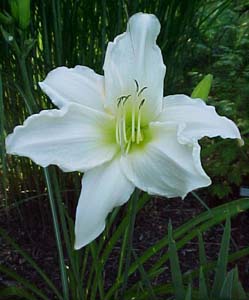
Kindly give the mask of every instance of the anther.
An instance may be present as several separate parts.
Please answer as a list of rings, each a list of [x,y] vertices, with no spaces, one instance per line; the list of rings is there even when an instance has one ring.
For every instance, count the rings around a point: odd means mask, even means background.
[[[121,97],[116,100],[118,100],[117,107],[119,107],[121,102],[123,98],[124,97]]]
[[[129,98],[130,96],[131,98],[131,95],[128,95],[123,97],[124,101],[123,100],[123,104],[124,106],[126,102]]]
[[[139,111],[143,105],[145,101],[145,97],[141,102],[139,106]]]
[[[138,94],[139,89],[139,85],[136,79],[134,79],[136,86],[136,91]]]
[[[148,88],[149,87],[144,86],[146,87],[144,87],[138,92],[138,96],[140,96],[144,90]]]

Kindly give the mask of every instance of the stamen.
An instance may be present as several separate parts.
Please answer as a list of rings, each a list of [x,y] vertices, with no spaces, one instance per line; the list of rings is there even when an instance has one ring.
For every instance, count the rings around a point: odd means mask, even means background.
[[[136,79],[134,79],[136,86],[136,91],[138,94],[139,89],[139,85]]]
[[[117,101],[118,101],[117,104],[117,114],[116,127],[115,131],[116,135],[116,140],[117,144],[121,145],[121,141],[120,128],[120,104],[122,100],[122,96],[118,98]]]
[[[124,106],[126,102],[131,96],[132,95],[126,95],[128,96],[123,96],[124,101],[123,102],[123,106]]]
[[[116,136],[116,142],[122,147],[120,148],[124,148],[124,145],[122,144],[127,144],[128,140],[127,141],[126,126],[126,113],[125,104],[131,95],[126,95],[128,96],[122,96],[118,98],[117,99],[117,111],[116,128],[115,132]],[[122,107],[121,105],[122,103]]]
[[[124,96],[122,96],[117,99],[118,101],[117,106],[119,109],[120,104],[123,99]]]
[[[145,101],[145,99],[143,99],[140,104],[139,106],[138,113],[137,129],[137,133],[136,142],[138,145],[143,139],[143,138],[141,134],[141,109]]]
[[[138,97],[141,95],[144,90],[148,88],[148,86],[147,88],[146,86],[142,88],[138,93]]]
[[[122,154],[128,154],[133,143],[139,144],[143,140],[143,136],[141,124],[142,112],[142,108],[145,102],[145,97],[140,102],[140,97],[143,92],[147,87],[143,87],[142,89],[139,89],[139,85],[136,79],[135,81],[137,92],[132,100],[131,105],[131,120],[127,117],[128,109],[130,114],[130,106],[127,108],[126,103],[131,96],[132,95],[122,96],[117,99],[116,123],[115,133],[116,135],[116,143],[120,146]]]
[[[119,135],[119,125],[118,127],[119,122],[117,120],[116,123],[116,140],[117,144],[120,144]]]

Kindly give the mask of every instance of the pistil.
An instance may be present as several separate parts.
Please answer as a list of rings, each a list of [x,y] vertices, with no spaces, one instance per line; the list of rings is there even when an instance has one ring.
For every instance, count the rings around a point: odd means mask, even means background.
[[[139,106],[138,113],[137,129],[137,133],[136,142],[138,145],[143,139],[143,138],[141,134],[141,109],[145,101],[145,99],[143,99],[140,104]]]
[[[122,124],[123,132],[124,140],[125,144],[128,142],[126,132],[126,112],[125,103],[124,101],[122,108]]]

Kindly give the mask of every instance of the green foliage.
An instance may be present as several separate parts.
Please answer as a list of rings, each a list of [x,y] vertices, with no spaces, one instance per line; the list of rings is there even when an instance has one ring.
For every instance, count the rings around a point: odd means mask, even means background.
[[[70,294],[73,299],[96,299],[96,295],[99,295],[100,299],[113,299],[115,293],[120,291],[127,275],[129,279],[135,271],[139,271],[141,278],[138,282],[132,283],[124,291],[124,299],[148,299],[148,294],[151,299],[157,299],[162,296],[166,297],[177,291],[178,299],[198,299],[198,291],[190,284],[189,279],[194,279],[200,276],[200,287],[199,289],[201,294],[209,294],[206,280],[208,271],[216,271],[216,277],[214,287],[219,286],[213,290],[217,290],[223,293],[227,290],[227,286],[231,287],[232,293],[244,297],[245,293],[238,279],[238,272],[235,268],[232,275],[226,273],[227,263],[249,255],[249,249],[248,247],[238,251],[229,256],[228,254],[230,235],[230,217],[233,217],[242,212],[249,209],[249,199],[240,199],[220,206],[213,209],[209,212],[205,212],[185,223],[173,231],[170,224],[168,230],[168,235],[139,256],[132,250],[135,260],[128,270],[128,272],[124,269],[116,282],[106,292],[104,289],[104,281],[101,275],[104,271],[105,266],[112,251],[129,227],[131,222],[129,210],[113,233],[109,232],[108,230],[117,215],[116,211],[110,216],[105,233],[96,241],[86,247],[83,252],[77,251],[72,251],[66,271],[68,280]],[[45,290],[41,291],[34,283],[30,283],[24,278],[5,266],[0,266],[0,272],[13,279],[19,284],[15,287],[3,289],[0,293],[3,297],[14,295],[18,296],[22,295],[23,299],[28,299],[28,295],[31,295],[30,299],[50,299]],[[217,262],[206,262],[205,249],[201,234],[205,232],[215,225],[219,224],[226,219],[228,220],[226,224],[221,244],[220,254]],[[177,251],[181,249],[196,236],[199,236],[200,262],[199,268],[181,274],[180,266]],[[5,231],[1,229],[0,236],[15,249],[40,276],[55,299],[64,299],[62,291],[57,289],[52,281],[49,277],[25,251],[21,249],[13,239],[9,237]],[[167,270],[162,266],[169,260],[172,272],[172,282],[162,286],[155,286],[152,281],[160,274]],[[146,271],[144,265],[148,262],[150,258],[162,251],[165,247],[169,247],[168,252],[160,260],[156,261],[150,270]],[[139,200],[136,209],[137,214],[149,199],[148,195],[143,195]],[[72,219],[65,213],[70,235],[73,236],[74,227]],[[86,260],[92,261],[90,268],[86,273]],[[135,209],[131,203],[130,208]],[[108,235],[108,243],[105,242]],[[86,288],[82,285],[86,282]],[[123,254],[119,254],[121,259]],[[223,278],[222,282],[219,278]]]
[[[168,235],[169,251],[168,249],[169,255],[170,265],[172,278],[172,282],[174,287],[174,292],[176,299],[176,300],[181,299],[183,299],[185,294],[185,290],[183,284],[182,274],[180,269],[180,265],[177,253],[176,243],[173,239],[172,226],[171,222],[169,222],[168,229]],[[186,298],[187,296],[188,292],[187,294],[186,292]]]
[[[227,203],[212,209],[199,215],[185,223],[181,226],[174,230],[173,235],[174,240],[176,240],[176,245],[177,249],[183,248],[187,243],[200,234],[200,232],[204,232],[213,226],[218,224],[225,220],[227,216],[231,217],[249,209],[248,199],[246,198]],[[129,270],[129,276],[131,276],[137,269],[139,265],[144,264],[152,257],[169,245],[169,240],[167,235],[148,249],[139,257],[139,263],[136,261],[132,264]],[[169,252],[167,252],[159,258],[147,272],[148,278],[151,280],[166,271],[164,265],[168,262],[170,257]],[[139,290],[140,284],[138,283],[134,284],[127,293],[127,300],[139,293],[139,297],[142,299],[148,299],[148,292]],[[154,292],[158,295],[167,295],[172,292],[172,284],[167,284],[167,285],[155,287]],[[108,291],[104,300],[113,299],[111,298],[122,282],[122,276],[120,282],[115,282],[111,288]],[[229,262],[242,256],[249,255],[249,249],[248,247],[241,251],[229,257]],[[183,275],[183,279],[186,283],[189,277],[194,278],[199,275],[199,270],[194,270]],[[213,269],[216,265],[216,263],[208,263],[204,269]]]
[[[191,283],[190,282],[186,290],[182,283],[182,276],[178,260],[178,256],[174,241],[172,238],[172,227],[169,222],[169,258],[171,262],[171,271],[174,290],[175,300],[187,299],[218,300],[232,300],[236,299],[241,300],[246,300],[247,296],[239,280],[237,267],[228,272],[227,271],[228,257],[231,229],[230,219],[228,217],[223,234],[218,260],[215,269],[214,282],[213,280],[211,291],[209,292],[208,286],[211,286],[211,280],[206,278],[203,271],[204,264],[203,266],[201,263],[199,275],[199,291],[191,287]],[[199,240],[199,247],[201,252],[204,250],[204,244],[201,237]],[[192,298],[191,297],[191,292],[193,293]]]
[[[24,30],[29,26],[30,20],[30,0],[9,0],[10,7],[11,13],[13,17],[16,21],[19,27]]]
[[[207,103],[215,106],[219,114],[230,117],[239,127],[245,144],[242,148],[236,141],[202,141],[204,151],[202,154],[205,168],[212,179],[213,183],[209,189],[212,195],[219,198],[223,198],[233,194],[238,194],[239,186],[248,184],[249,167],[248,163],[249,157],[249,118],[248,120],[249,110],[248,99],[249,87],[248,83],[249,77],[249,61],[248,57],[249,45],[249,24],[248,20],[249,14],[247,1],[233,2],[224,9],[220,15],[214,19],[212,25],[208,22],[202,22],[197,36],[191,40],[191,47],[190,58],[185,68],[184,77],[183,81],[195,86],[204,74],[212,73],[214,78],[211,93]],[[209,2],[209,8],[205,14],[215,8],[216,4]]]

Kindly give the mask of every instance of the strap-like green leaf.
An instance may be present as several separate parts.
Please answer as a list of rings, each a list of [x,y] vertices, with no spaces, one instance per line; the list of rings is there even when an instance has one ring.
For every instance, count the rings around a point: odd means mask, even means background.
[[[31,283],[27,280],[19,275],[14,271],[2,265],[0,265],[0,272],[4,274],[13,279],[23,286],[24,288],[29,290],[33,292],[35,294],[41,299],[46,300],[50,300],[47,295],[46,295],[39,289],[35,285]]]
[[[231,228],[231,222],[229,217],[227,217],[227,219],[224,231],[222,238],[220,251],[219,253],[216,271],[214,282],[211,295],[214,298],[219,296],[222,286],[223,283],[225,279],[227,269],[228,257],[230,240]]]
[[[208,291],[205,277],[203,272],[203,268],[201,265],[200,269],[199,280],[199,299],[204,300],[209,300]]]
[[[221,289],[220,294],[220,299],[223,300],[233,300],[232,297],[232,291],[234,276],[234,270],[231,270],[227,275]]]
[[[178,239],[182,237],[182,239],[177,242],[177,248],[179,249],[183,247],[186,243],[198,235],[198,232],[204,232],[213,226],[221,222],[228,216],[232,217],[240,213],[249,209],[249,198],[243,198],[236,200],[232,201],[211,209],[211,212],[204,212],[188,221],[181,226],[174,230],[174,239]],[[144,264],[151,257],[159,252],[163,248],[168,245],[168,237],[165,237],[162,239],[147,250],[144,253],[140,258],[140,262]],[[153,278],[153,276],[157,276],[165,270],[162,267],[169,258],[169,254],[167,253],[160,257],[153,266],[148,272],[149,278]],[[106,295],[106,300],[111,299],[112,295],[118,288],[121,282],[115,282],[111,288],[108,291]],[[138,267],[137,262],[134,262],[131,266],[129,271],[129,275],[132,275],[136,271]],[[248,248],[243,250],[242,256],[247,255],[244,253],[248,253]],[[199,273],[199,269],[197,270],[197,277]],[[134,289],[136,285],[135,283]]]
[[[37,298],[33,296],[33,295],[22,288],[15,286],[10,286],[12,287],[7,287],[0,290],[0,295],[1,299],[9,298],[15,296],[19,298],[17,299],[26,300],[37,300]]]
[[[58,298],[62,300],[62,297],[58,290],[55,286],[51,280],[46,274],[37,264],[31,257],[31,256],[26,253],[1,227],[0,230],[0,236],[9,244],[24,258],[26,262],[28,262],[33,269],[37,271],[37,272],[48,286],[54,293]]]
[[[154,287],[154,290],[157,295],[161,295],[163,296],[167,295],[171,295],[175,292],[173,288],[172,283],[167,283],[169,284],[158,285]],[[247,247],[234,253],[229,255],[228,261],[233,262],[240,259],[241,258],[249,255],[249,247]],[[183,274],[183,282],[188,282],[190,277],[193,279],[197,277],[200,273],[200,269],[198,268],[192,271],[189,271]],[[203,272],[214,270],[217,264],[217,261],[213,261],[208,263],[204,268],[203,266]],[[134,294],[135,289],[136,290],[137,286],[135,285],[127,291],[125,299],[130,300]],[[199,296],[199,292],[192,290],[193,298],[194,299],[202,300]],[[142,292],[139,296],[139,300],[148,300],[148,294],[142,294]],[[148,275],[151,279],[166,270],[162,268],[161,272],[159,272],[152,275],[154,276]],[[244,298],[241,298],[242,300],[249,299],[248,297]],[[237,299],[236,296],[234,299],[238,300]]]
[[[176,245],[175,241],[173,239],[172,229],[172,225],[169,221],[168,230],[169,248],[168,250],[170,263],[170,267],[173,285],[174,287],[174,292],[176,300],[180,300],[184,299],[185,292],[183,284],[182,275],[180,268]]]
[[[201,266],[206,265],[207,263],[207,258],[206,256],[204,243],[203,238],[201,232],[198,232],[198,237],[199,253],[199,261]]]
[[[135,260],[138,262],[140,275],[141,275],[142,283],[145,288],[148,292],[148,296],[149,296],[151,300],[155,300],[157,299],[151,283],[145,270],[143,266],[139,261],[139,259],[134,249],[132,249],[132,252]]]
[[[233,282],[232,295],[232,299],[236,299],[243,300],[249,299],[248,298],[244,290],[240,281],[239,282],[238,270],[237,265],[234,269],[234,277]]]
[[[185,298],[185,300],[192,300],[192,287],[190,282],[188,285],[188,286]]]

